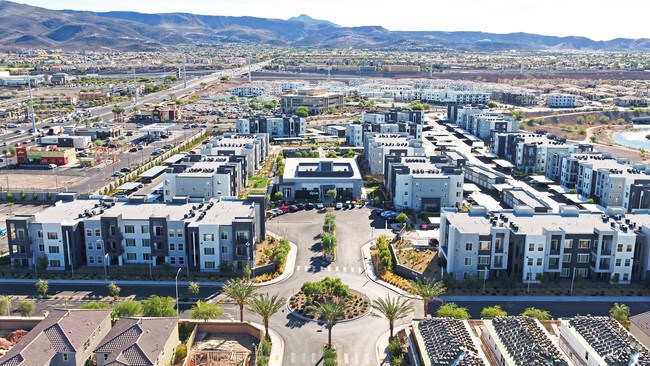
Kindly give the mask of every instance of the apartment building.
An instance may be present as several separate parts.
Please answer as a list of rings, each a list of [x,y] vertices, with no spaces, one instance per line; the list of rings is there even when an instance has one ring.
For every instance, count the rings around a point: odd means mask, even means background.
[[[479,110],[470,110],[474,112],[461,113],[458,123],[461,128],[481,139],[486,139],[493,140],[496,135],[502,133],[513,133],[519,131],[519,122],[511,118],[495,113],[473,113]],[[470,111],[467,108],[460,111]]]
[[[576,96],[569,94],[550,94],[546,96],[546,105],[551,108],[564,107],[576,107]]]
[[[538,96],[531,92],[523,91],[513,91],[493,90],[491,93],[491,100],[497,101],[502,103],[507,104],[518,106],[534,106],[538,105],[539,101]]]
[[[420,100],[429,102],[442,103],[455,104],[459,105],[464,104],[484,104],[490,101],[490,93],[481,91],[469,90],[465,91],[461,90],[437,89],[427,89],[423,90],[417,90],[413,91],[414,98]]]
[[[499,213],[490,213],[482,206],[472,206],[469,212],[460,212],[450,209],[442,209],[440,235],[440,254],[446,262],[445,269],[456,278],[462,279],[468,276],[493,278],[508,274],[520,278],[525,282],[538,282],[545,278],[554,279],[580,277],[626,284],[631,282],[635,248],[638,234],[621,223],[620,218],[580,211],[576,207],[562,206],[559,213],[537,213],[529,206],[518,206],[511,210],[504,210]]]
[[[236,130],[237,134],[249,135],[250,134],[269,134],[270,138],[285,137],[298,137],[306,133],[306,119],[295,116],[290,117],[286,116],[257,116],[253,117],[237,119],[236,124]]]
[[[70,269],[71,263],[75,268],[84,263],[90,266],[120,266],[126,263],[137,263],[154,266],[165,264],[177,267],[186,267],[191,271],[216,271],[222,266],[234,266],[240,269],[244,267],[249,259],[254,263],[254,245],[265,237],[265,196],[252,194],[245,200],[237,200],[231,197],[225,197],[200,203],[190,202],[186,199],[178,199],[170,203],[148,203],[134,199],[129,201],[95,200],[85,200],[59,201],[53,206],[33,215],[17,216],[7,221],[9,248],[11,259],[22,267],[33,267],[36,258],[46,254],[49,262],[48,268],[56,270]]]
[[[350,200],[360,198],[363,181],[355,160],[351,158],[286,158],[284,173],[277,185],[277,190],[283,193],[284,199],[305,199],[310,200],[325,199],[328,190],[337,190],[337,200]]]
[[[438,212],[444,207],[460,207],[463,199],[463,173],[462,169],[450,163],[442,156],[421,157],[403,156],[389,156],[385,157],[386,163],[384,179],[386,189],[396,208],[401,209],[407,208],[419,211]]]
[[[554,135],[543,133],[497,133],[494,139],[493,150],[498,156],[511,161],[518,170],[527,174],[535,174],[542,173],[546,174],[547,170],[552,170],[553,156],[567,154],[589,152],[593,151],[593,145],[589,144],[568,144],[564,138],[558,138]]]
[[[281,95],[281,105],[283,113],[292,114],[300,107],[306,107],[309,111],[309,115],[316,115],[328,112],[331,107],[338,109],[345,105],[345,95],[338,93],[329,93],[324,89],[302,89],[293,94]]]
[[[0,358],[0,366],[44,366],[48,365],[65,366],[82,366],[90,363],[95,348],[111,328],[111,310],[51,309],[47,317],[40,322],[15,345]]]
[[[487,190],[495,190],[498,185],[507,183],[508,179],[507,175],[497,172],[492,169],[483,166],[473,165],[463,165],[463,169],[465,180]]]
[[[463,105],[451,104],[447,106],[447,117],[449,121],[456,124],[460,124],[459,122],[463,119],[465,115],[470,114],[479,114],[486,113],[490,110],[484,105]]]
[[[226,133],[221,136],[217,136],[211,139],[208,143],[203,145],[200,152],[202,156],[244,156],[246,161],[245,167],[247,176],[252,176],[256,170],[261,168],[264,161],[268,158],[269,152],[269,135],[265,133],[253,134],[244,134]]]
[[[236,197],[240,191],[246,187],[248,175],[246,171],[246,157],[240,155],[220,156],[191,155],[191,154],[184,157],[178,162],[166,168],[163,174],[163,194],[165,202],[172,202],[174,198],[181,196],[197,199],[208,200],[215,198],[231,196]]]
[[[394,109],[389,111],[375,111],[363,112],[361,121],[354,122],[346,126],[346,140],[349,145],[359,147],[363,146],[364,137],[366,133],[377,132],[375,133],[392,134],[405,133],[417,139],[422,139],[422,130],[425,122],[423,111],[411,111],[398,109]]]
[[[385,157],[390,155],[405,156],[424,156],[424,148],[419,139],[415,139],[406,133],[394,134],[387,134],[370,132],[365,134],[364,141],[364,149],[365,159],[370,169],[371,174],[385,174]]]

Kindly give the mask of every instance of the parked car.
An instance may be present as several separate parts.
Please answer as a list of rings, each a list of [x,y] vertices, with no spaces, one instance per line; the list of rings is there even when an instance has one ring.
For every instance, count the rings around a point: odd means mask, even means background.
[[[116,177],[120,177],[124,174],[122,173],[123,172],[117,171],[113,173],[112,176]]]
[[[124,167],[119,171],[124,172],[129,172],[132,170],[128,167]]]
[[[282,211],[284,213],[286,213],[290,211],[290,208],[287,206],[282,206],[277,208]]]
[[[335,206],[335,209],[338,210],[342,208],[343,206],[344,205],[340,202],[337,202]]]
[[[353,207],[351,201],[346,201],[345,206],[345,208],[349,208],[348,209]]]
[[[325,206],[321,203],[318,203],[314,206],[318,209],[323,209],[324,207]]]
[[[172,148],[172,145],[171,144],[167,144],[162,147],[164,149],[168,149]]]
[[[190,129],[191,128],[189,124],[187,124],[183,126],[183,129]]]
[[[305,206],[305,210],[310,210],[314,208],[315,206],[311,203],[306,203]]]
[[[136,147],[138,151],[139,149],[139,151],[144,149],[145,148],[141,145],[137,145]]]
[[[299,210],[297,206],[296,205],[293,205],[289,206],[290,213],[291,212],[297,212]]]
[[[420,230],[428,230],[428,225],[426,224],[421,224],[420,226]]]
[[[305,209],[305,205],[300,203],[296,205],[297,209],[299,210],[303,210]]]
[[[136,152],[138,151],[137,147],[133,147],[129,149],[129,152]]]

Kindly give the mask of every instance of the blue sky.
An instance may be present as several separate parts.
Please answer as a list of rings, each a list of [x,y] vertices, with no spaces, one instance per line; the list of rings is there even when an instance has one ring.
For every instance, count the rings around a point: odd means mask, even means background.
[[[650,38],[650,27],[645,26],[650,5],[647,0],[620,0],[615,2],[598,0],[445,0],[289,0],[141,0],[18,0],[24,3],[54,9],[67,9],[101,11],[123,10],[153,13],[176,12],[186,12],[199,14],[239,16],[243,15],[284,19],[304,13],[319,19],[326,19],[344,26],[379,25],[391,30],[485,31],[498,33],[523,32],[563,36],[572,35],[588,37],[597,40],[607,40],[619,37],[632,38]]]

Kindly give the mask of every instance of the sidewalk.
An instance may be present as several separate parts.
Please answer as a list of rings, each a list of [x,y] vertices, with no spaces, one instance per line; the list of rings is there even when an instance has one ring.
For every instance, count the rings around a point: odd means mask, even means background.
[[[390,358],[388,354],[387,348],[389,343],[389,335],[390,331],[387,331],[379,337],[376,343],[376,355],[379,365],[390,365]],[[393,331],[394,336],[401,330],[411,325],[405,324],[403,325],[396,325]]]

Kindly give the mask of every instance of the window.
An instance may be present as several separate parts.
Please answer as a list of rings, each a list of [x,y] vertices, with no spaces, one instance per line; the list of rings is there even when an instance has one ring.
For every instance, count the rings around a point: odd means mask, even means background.
[[[588,263],[589,261],[589,255],[587,254],[578,254],[577,258],[577,262],[580,263]]]
[[[93,250],[93,243],[91,242],[87,242],[87,249],[89,250]]]
[[[92,229],[87,229],[86,232],[86,236],[90,236],[88,237],[92,236],[93,232],[92,233]]]
[[[571,239],[565,239],[564,242],[564,248],[567,249],[573,248],[572,247],[573,240]]]
[[[537,266],[541,266],[543,262],[543,259],[541,258],[537,258],[536,264]]]
[[[623,276],[623,281],[628,281],[629,279],[629,275],[628,273],[624,273]]]
[[[223,254],[227,254],[228,252],[228,247],[226,246],[221,246],[221,253]]]
[[[175,249],[175,245],[174,243],[170,243],[169,245],[169,249],[170,251],[174,251]]]
[[[587,277],[587,269],[585,268],[578,268],[580,269],[576,269],[576,277],[585,278]]]
[[[549,258],[549,266],[557,266],[558,264],[558,262],[559,258]]]
[[[490,250],[490,241],[480,241],[479,244],[479,249],[482,250]]]
[[[236,233],[236,239],[239,241],[248,240],[248,232],[244,231],[240,231]]]
[[[68,361],[68,355],[67,353],[63,353],[62,355],[63,357],[63,361]]]
[[[45,248],[44,244],[39,244],[38,248],[41,253],[45,251]]]
[[[618,244],[617,247],[617,252],[622,252],[623,250],[623,244]]]
[[[49,262],[49,266],[52,267],[58,267],[62,266],[60,264],[60,260],[50,260]]]
[[[570,254],[564,254],[563,257],[563,263],[570,263],[571,261],[572,255]]]
[[[203,236],[204,241],[214,241],[214,234],[211,234],[205,233]]]
[[[533,264],[533,260],[535,259],[531,258],[527,258],[527,265],[532,266]]]
[[[472,251],[473,243],[466,243],[466,251]]]
[[[531,252],[535,250],[535,245],[536,244],[533,243],[529,244],[529,251],[531,251]]]
[[[58,238],[58,233],[54,232],[48,232],[47,234],[47,238],[50,240],[57,240]],[[21,231],[19,231],[19,233],[20,234]],[[20,239],[20,235],[19,235],[19,239]]]
[[[59,252],[59,247],[57,246],[49,246],[48,248],[48,252],[51,254],[58,254]]]
[[[176,257],[170,257],[170,263],[171,265],[175,265],[176,263]]]
[[[204,247],[204,254],[207,255],[214,255],[215,253],[214,248],[210,248],[206,247],[205,249]]]
[[[108,358],[109,354],[107,353],[106,354],[105,352],[104,357],[105,362]]]
[[[174,237],[175,235],[175,231],[173,229],[169,229],[171,230],[168,230],[168,233],[169,237]]]
[[[84,351],[87,351],[90,346],[90,340],[86,340],[83,346],[84,347]]]
[[[220,236],[221,238],[221,240],[227,240],[228,238],[228,232],[224,231],[222,231]]]
[[[625,259],[625,266],[628,267],[631,265],[631,259]]]
[[[481,265],[488,265],[490,262],[490,256],[479,256],[479,260],[478,264]]]
[[[128,225],[124,226],[124,232],[128,234],[132,234],[135,233],[135,229],[133,225]]]
[[[184,249],[184,244],[182,243],[178,243],[177,246],[177,250],[179,251],[183,251]]]
[[[561,275],[561,277],[569,277],[570,275],[570,268],[562,268]]]
[[[164,235],[162,233],[162,226],[154,226],[154,235],[156,236],[160,236]]]
[[[616,267],[620,267],[622,263],[622,261],[619,257],[617,260],[616,258],[615,265]]]
[[[628,252],[632,252],[633,245],[632,244],[628,244],[626,250]]]
[[[465,266],[471,266],[472,260],[472,258],[466,257],[464,260]]]
[[[143,253],[143,260],[148,261],[152,260],[151,259],[151,254],[149,253]]]
[[[95,236],[101,236],[101,232],[100,229],[95,229]]]
[[[236,255],[239,256],[246,256],[247,254],[246,248],[242,247],[237,247],[236,250]]]
[[[215,262],[204,262],[204,267],[207,269],[214,269],[215,267]]]
[[[127,253],[127,260],[132,261],[133,261],[137,260],[137,254],[135,253]]]
[[[538,251],[540,251],[540,252],[544,250],[544,244],[540,243],[538,245]]]
[[[144,234],[148,234],[149,232],[149,227],[148,225],[145,225],[141,226],[141,233]]]
[[[183,230],[181,229],[180,228],[177,232],[177,237],[183,237]]]
[[[102,264],[103,262],[103,256],[97,256],[97,264]]]
[[[99,239],[96,243],[96,250],[102,250],[102,241],[100,240]]]
[[[94,264],[95,259],[94,256],[89,256],[88,259],[89,264]]]
[[[135,239],[125,239],[125,245],[128,247],[134,247],[136,246]]]
[[[150,247],[150,239],[142,239],[142,246],[145,247]]]
[[[551,240],[551,249],[552,251],[556,251],[559,250],[558,240]]]
[[[590,248],[591,240],[586,239],[583,239],[579,240],[579,248],[582,249],[586,249]]]
[[[43,236],[43,232],[42,230],[38,230],[37,232],[37,236],[38,238],[42,238]]]
[[[183,257],[178,257],[178,264],[182,265],[185,264],[185,258]]]

